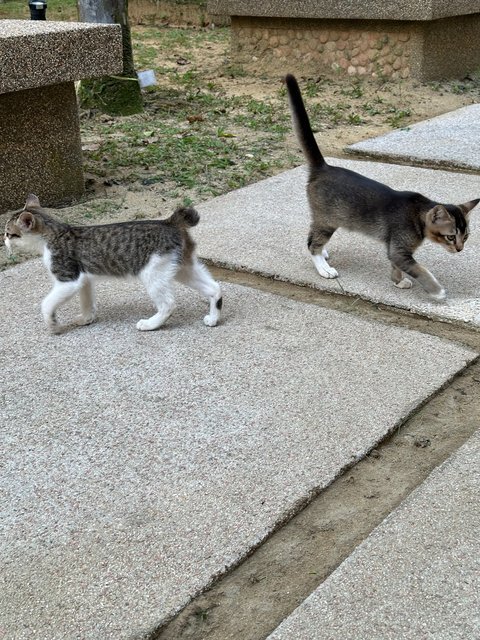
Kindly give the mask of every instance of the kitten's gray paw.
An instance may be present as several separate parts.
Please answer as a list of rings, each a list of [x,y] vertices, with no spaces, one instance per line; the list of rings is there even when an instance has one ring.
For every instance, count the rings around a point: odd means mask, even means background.
[[[439,292],[435,293],[431,293],[429,294],[432,299],[438,302],[441,302],[445,300],[447,296],[446,293],[445,289],[442,288]]]
[[[411,280],[407,278],[403,278],[400,282],[393,284],[398,288],[403,289],[407,289],[412,288],[413,284]]]
[[[57,323],[52,323],[54,324],[49,324],[49,329],[51,334],[54,335],[60,335],[65,332],[66,332],[68,328],[67,325],[61,325]]]
[[[62,325],[59,325],[56,320],[55,316],[50,316],[52,317],[45,317],[45,322],[48,329],[51,334],[56,335],[62,333],[63,329]]]

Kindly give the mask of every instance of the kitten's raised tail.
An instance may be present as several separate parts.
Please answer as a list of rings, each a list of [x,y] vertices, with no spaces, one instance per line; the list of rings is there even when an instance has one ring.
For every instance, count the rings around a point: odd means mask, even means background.
[[[285,76],[285,81],[288,93],[291,113],[295,132],[302,148],[302,150],[311,167],[317,168],[325,164],[325,160],[318,146],[313,133],[310,122],[303,100],[297,80],[293,75],[289,74]]]
[[[192,207],[181,207],[176,209],[169,220],[172,223],[176,225],[192,227],[197,225],[200,219],[199,213]]]

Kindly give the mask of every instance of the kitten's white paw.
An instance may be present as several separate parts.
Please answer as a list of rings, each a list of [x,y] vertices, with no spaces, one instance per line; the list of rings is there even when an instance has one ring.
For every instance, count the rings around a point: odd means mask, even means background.
[[[327,264],[328,265],[321,266],[317,266],[317,270],[319,274],[320,275],[325,278],[329,279],[338,277],[338,272],[332,267],[331,267]]]
[[[312,255],[312,259],[317,270],[320,276],[327,278],[334,278],[338,277],[338,272],[332,267],[328,263],[323,255]]]
[[[148,319],[142,319],[137,322],[136,327],[138,330],[143,331],[149,331],[154,330],[158,328],[158,325],[157,325],[153,323]]]
[[[80,326],[85,326],[89,325],[94,322],[96,318],[96,314],[93,312],[91,313],[78,316],[77,321],[76,319],[76,324]]]
[[[445,300],[447,296],[446,293],[445,289],[442,288],[438,293],[431,293],[429,294],[432,299],[438,302],[441,302]]]
[[[218,318],[210,315],[206,315],[203,320],[205,325],[211,327],[216,326],[218,322]]]
[[[412,288],[413,284],[412,281],[407,278],[403,278],[400,282],[393,284],[398,288],[403,289],[407,289]]]
[[[322,256],[326,259],[330,258],[329,257],[329,254],[326,248],[322,249]]]
[[[328,270],[324,269],[321,271],[319,271],[320,275],[325,278],[336,278],[338,277],[338,273],[334,268],[330,267],[329,266]]]

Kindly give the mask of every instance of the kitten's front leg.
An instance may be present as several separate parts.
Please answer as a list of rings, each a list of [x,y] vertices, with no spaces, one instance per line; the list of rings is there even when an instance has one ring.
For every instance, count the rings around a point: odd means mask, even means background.
[[[57,323],[56,316],[56,312],[59,307],[70,299],[79,289],[80,284],[79,280],[75,281],[62,282],[55,279],[54,287],[42,302],[41,308],[43,317],[49,329],[54,333],[58,333],[62,331],[62,326]]]
[[[439,302],[445,300],[446,296],[446,291],[431,273],[414,259],[412,253],[403,248],[399,248],[394,245],[389,247],[389,258],[394,266],[399,270],[409,275],[419,282],[430,297]]]
[[[412,287],[412,281],[404,276],[403,272],[399,268],[392,264],[391,278],[395,286],[401,289],[407,289]]]
[[[323,277],[328,279],[338,277],[338,272],[328,264],[327,260],[329,256],[327,250],[325,249],[325,245],[331,237],[335,230],[312,227],[307,242],[309,250],[311,254],[312,260],[318,273]]]

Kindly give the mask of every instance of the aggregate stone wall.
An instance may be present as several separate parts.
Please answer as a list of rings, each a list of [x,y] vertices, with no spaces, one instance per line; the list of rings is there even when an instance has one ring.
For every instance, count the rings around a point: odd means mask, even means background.
[[[480,65],[480,13],[471,16],[424,22],[415,21],[319,20],[232,17],[232,57],[234,62],[246,66],[259,73],[282,74],[288,71],[304,75],[315,74],[377,77],[395,80],[413,77],[424,80],[461,75],[473,70]]]

